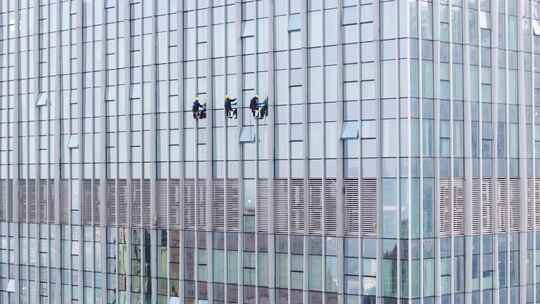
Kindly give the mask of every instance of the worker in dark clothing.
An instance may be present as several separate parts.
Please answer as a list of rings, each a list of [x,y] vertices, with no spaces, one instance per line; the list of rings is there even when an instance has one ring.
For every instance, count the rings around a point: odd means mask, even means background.
[[[232,118],[237,119],[237,109],[232,107],[234,106],[232,105],[236,105],[236,98],[231,98],[231,97],[227,95],[224,102],[225,116],[228,118]]]
[[[205,119],[207,116],[207,103],[205,102],[202,106],[199,114],[199,118],[201,119]]]
[[[249,106],[252,113],[253,117],[257,118],[257,114],[259,98],[258,96],[254,96],[250,101],[250,105]]]
[[[196,121],[197,120],[200,118],[200,110],[202,107],[202,105],[201,105],[198,97],[196,97],[194,101],[192,107],[193,117]]]
[[[258,104],[259,109],[259,113],[258,118],[261,119],[265,118],[268,114],[268,98],[266,98],[262,103]]]

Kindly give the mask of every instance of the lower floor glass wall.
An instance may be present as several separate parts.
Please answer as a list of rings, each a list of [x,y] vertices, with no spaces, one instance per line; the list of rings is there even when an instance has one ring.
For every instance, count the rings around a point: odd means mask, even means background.
[[[434,239],[410,240],[336,237],[311,235],[274,235],[257,233],[216,232],[155,229],[37,224],[12,224],[2,223],[0,233],[0,303],[114,303],[345,303],[424,303],[464,303],[469,296],[475,303],[494,303],[496,296],[501,303],[520,303],[520,293],[525,290],[528,304],[540,298],[540,285],[536,284],[540,278],[540,235],[532,232],[527,235],[527,260],[520,261],[520,237],[519,233],[474,236],[469,240],[462,236]],[[520,286],[520,271],[527,272],[527,286]]]

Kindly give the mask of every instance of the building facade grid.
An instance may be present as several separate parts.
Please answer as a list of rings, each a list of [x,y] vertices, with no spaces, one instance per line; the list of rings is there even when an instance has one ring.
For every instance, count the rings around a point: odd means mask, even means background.
[[[1,0],[0,9],[0,303],[367,303],[540,303],[540,163],[539,98],[540,2],[533,0],[156,0],[61,1],[57,0]],[[269,99],[270,110],[267,119],[254,119],[248,105],[254,95]],[[238,119],[226,119],[222,109],[226,94],[238,98]],[[195,96],[208,104],[207,119],[194,120],[190,110]]]

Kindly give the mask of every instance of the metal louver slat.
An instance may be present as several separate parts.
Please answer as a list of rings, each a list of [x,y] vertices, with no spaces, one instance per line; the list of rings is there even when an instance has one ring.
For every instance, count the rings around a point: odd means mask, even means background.
[[[360,206],[359,201],[359,188],[358,179],[354,178],[344,179],[344,197],[345,219],[345,232],[347,235],[354,236],[358,235],[360,226],[359,217],[359,210]]]
[[[215,231],[225,231],[225,199],[224,179],[214,179],[213,183],[212,200],[212,207],[213,217],[212,221],[213,227]]]
[[[451,234],[452,220],[452,201],[451,180],[448,178],[440,178],[439,201],[440,206],[439,211],[440,232],[441,236],[448,236]]]
[[[28,182],[27,192],[28,198],[27,196],[28,210],[28,222],[31,223],[37,223],[37,207],[36,186],[36,180],[34,179],[30,179],[26,181]]]
[[[55,204],[55,182],[53,179],[49,179],[51,180],[48,180],[48,221],[51,225],[55,223],[55,209],[56,211]]]
[[[169,224],[171,228],[179,228],[180,222],[180,200],[181,196],[180,185],[180,179],[171,179],[169,182],[169,212],[168,210],[169,218]]]
[[[157,227],[162,228],[167,228],[168,218],[168,200],[169,194],[167,190],[167,180],[163,179],[158,179],[160,180],[156,180],[156,189],[157,217]]]
[[[92,212],[92,198],[91,185],[91,181],[87,179],[86,179],[82,181],[82,211],[81,209],[82,215],[82,220],[83,224],[87,225],[91,224],[92,220],[91,218]]]
[[[481,234],[481,222],[482,200],[482,193],[481,180],[478,178],[473,178],[472,183],[472,234]]]
[[[19,183],[18,195],[19,201],[19,207],[18,205],[19,211],[19,218],[18,220],[23,223],[27,221],[27,197],[26,180],[20,178]]]
[[[497,178],[497,216],[498,226],[497,228],[498,232],[508,232],[508,186],[506,178]]]
[[[376,235],[377,231],[377,179],[361,179],[360,190],[361,219],[361,227],[363,236],[368,236],[372,237]]]
[[[128,187],[127,180],[123,179],[119,179],[121,180],[116,180],[117,190],[117,217],[118,225],[128,225],[129,223],[128,214],[128,210],[131,208],[128,206],[129,194],[130,189]],[[113,188],[113,194],[116,198],[116,195]],[[112,179],[113,187],[115,182]],[[133,212],[133,210],[130,211]]]
[[[100,211],[101,203],[99,192],[100,186],[100,180],[98,179],[94,179],[93,182],[92,187],[93,207],[93,220],[94,224],[99,224],[101,219],[100,217],[101,215]]]
[[[142,213],[141,190],[141,180],[137,179],[132,179],[131,190],[131,226],[140,228],[142,226],[141,211]],[[119,209],[120,213],[123,213],[122,209]]]
[[[290,194],[290,212],[289,216],[290,226],[290,233],[297,233],[301,234],[305,232],[305,214],[304,183],[304,179],[291,179],[289,188]]]
[[[325,179],[324,198],[324,219],[325,233],[331,235],[335,235],[337,231],[337,210],[336,187],[336,179]]]
[[[110,179],[109,178],[106,182],[106,203],[107,221],[106,221],[108,225],[115,225],[116,223],[117,210],[116,206],[115,191],[115,181]]]
[[[197,207],[197,218],[198,224],[197,222],[198,229],[202,230],[206,230],[207,228],[207,212],[206,195],[207,191],[206,190],[207,186],[206,181],[205,179],[199,179],[197,183],[198,198]]]
[[[62,179],[60,183],[60,205],[61,209],[60,222],[62,224],[70,224],[71,206],[70,192],[69,181],[66,179]]]
[[[239,179],[227,179],[226,188],[226,223],[228,231],[240,231],[240,209],[241,211],[240,202],[240,188]]]
[[[0,179],[0,221],[2,221],[6,222],[8,219],[7,212],[8,214],[8,207],[7,205],[8,201],[7,197],[8,197],[7,185],[7,181],[6,179],[2,179],[1,181]]]
[[[308,230],[310,234],[322,234],[322,218],[323,214],[322,201],[322,179],[309,179],[308,182],[309,195],[308,210]]]
[[[257,185],[256,220],[257,218],[257,231],[263,233],[269,233],[269,222],[271,217],[270,210],[269,187],[269,179],[259,179]]]
[[[454,178],[453,193],[453,214],[452,218],[453,222],[453,235],[464,235],[465,230],[464,229],[464,209],[465,205],[464,204],[465,200],[464,195],[464,180],[461,178]]]
[[[493,233],[494,225],[493,215],[494,207],[494,201],[493,180],[491,179],[483,179],[482,182],[482,224],[483,230],[482,228],[483,233]]]
[[[535,178],[535,186],[534,184],[535,190],[535,213],[536,217],[535,219],[536,229],[537,231],[540,230],[540,178]]]
[[[152,192],[151,187],[151,183],[150,179],[145,179],[143,180],[142,189],[142,215],[141,213],[142,225],[144,227],[151,227],[152,225],[152,205],[151,194]]]
[[[534,209],[535,187],[534,178],[528,178],[527,185],[527,226],[529,231],[534,231]]]
[[[39,183],[39,187],[38,208],[38,222],[43,223],[47,223],[48,219],[47,215],[48,207],[47,196],[48,198],[48,180],[44,179],[41,179]]]
[[[184,179],[183,200],[183,207],[184,215],[183,213],[184,223],[184,228],[190,230],[195,230],[195,180],[193,179]]]
[[[288,199],[287,195],[288,191],[288,179],[274,179],[274,191],[273,195],[274,199],[274,222],[275,232],[278,233],[284,234],[288,233]]]
[[[512,231],[519,231],[520,229],[521,218],[520,197],[520,183],[519,178],[510,178],[509,182],[510,188],[509,195],[510,193],[510,198],[509,202],[510,206],[510,223]]]

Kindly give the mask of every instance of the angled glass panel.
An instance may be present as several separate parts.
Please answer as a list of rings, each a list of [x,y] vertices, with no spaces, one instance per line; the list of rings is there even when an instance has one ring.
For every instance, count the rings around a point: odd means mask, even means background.
[[[242,25],[242,38],[249,37],[253,37],[255,34],[255,28],[256,26],[254,21],[244,21]]]
[[[15,286],[15,281],[14,279],[10,279],[7,284],[6,290],[7,292],[11,292],[12,293],[16,291]]]
[[[48,94],[46,93],[41,93],[36,103],[36,106],[46,106],[48,103]]]
[[[68,148],[72,149],[77,148],[79,147],[79,143],[78,136],[76,135],[71,135],[68,144]]]
[[[359,133],[358,122],[354,121],[349,121],[343,123],[341,138],[342,139],[357,139],[359,135]]]
[[[288,31],[291,32],[296,31],[300,31],[301,29],[301,15],[299,14],[289,15]]]
[[[490,29],[490,17],[488,13],[484,12],[480,12],[480,22],[479,20],[480,28],[483,29]]]
[[[533,28],[533,32],[535,36],[540,36],[540,22],[535,20],[532,23]]]
[[[255,133],[252,127],[244,127],[241,129],[240,136],[240,143],[254,143],[255,141]]]

